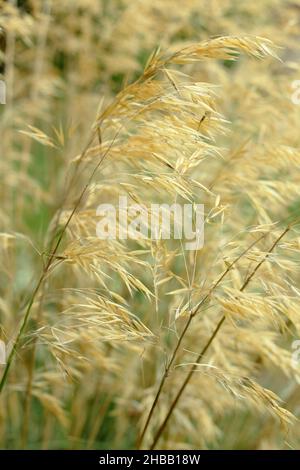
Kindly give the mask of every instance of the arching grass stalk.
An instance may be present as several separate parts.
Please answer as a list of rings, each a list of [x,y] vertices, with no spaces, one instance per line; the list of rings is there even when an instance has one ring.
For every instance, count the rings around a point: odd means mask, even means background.
[[[119,132],[117,131],[111,143],[105,152],[100,158],[93,170],[70,214],[59,235],[55,245],[43,270],[32,294],[28,304],[17,335],[10,353],[7,360],[0,384],[0,393],[1,393],[7,380],[8,374],[10,369],[19,344],[29,320],[32,307],[38,293],[42,285],[48,274],[50,268],[56,256],[59,247],[62,241],[64,235],[69,225],[92,181],[103,161],[109,152],[115,141]],[[85,154],[89,147],[90,143],[89,143],[82,154]],[[93,143],[93,138],[89,141]]]
[[[201,352],[199,354],[194,364],[191,368],[181,386],[171,405],[167,414],[165,418],[156,433],[150,448],[152,451],[156,445],[167,425],[170,418],[184,391],[191,379],[199,364],[220,330],[226,319],[226,315],[223,315]],[[289,231],[291,227],[290,228],[290,224],[280,235],[274,242],[266,254],[262,259],[255,267],[246,279],[240,289],[240,292],[243,292],[264,262],[268,259],[269,255],[270,255],[281,240]]]
[[[144,426],[141,435],[140,435],[137,443],[137,447],[140,448],[157,404],[162,391],[163,387],[168,376],[170,370],[175,360],[183,339],[194,317],[209,298],[214,291],[219,285],[238,261],[254,246],[265,237],[269,233],[265,233],[249,245],[239,256],[235,258],[233,262],[228,265],[226,269],[212,286],[204,297],[193,310],[190,314],[180,335],[177,342],[170,359],[166,367],[153,402],[148,415]]]

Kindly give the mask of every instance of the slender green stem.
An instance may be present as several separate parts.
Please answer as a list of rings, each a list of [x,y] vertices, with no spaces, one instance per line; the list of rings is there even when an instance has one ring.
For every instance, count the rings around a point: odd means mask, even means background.
[[[119,133],[118,129],[111,143],[99,160],[97,164],[94,168],[76,203],[60,233],[53,249],[38,281],[28,304],[16,338],[11,351],[8,357],[6,365],[0,383],[0,393],[1,393],[5,385],[10,368],[21,338],[26,328],[30,315],[32,307],[42,285],[48,274],[50,268],[55,257],[64,235],[73,217],[84,197],[96,173],[115,141]],[[87,150],[87,147],[84,152],[84,154]]]

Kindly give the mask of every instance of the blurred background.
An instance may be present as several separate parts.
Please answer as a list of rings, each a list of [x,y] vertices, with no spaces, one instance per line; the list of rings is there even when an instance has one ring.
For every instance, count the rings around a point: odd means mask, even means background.
[[[93,169],[99,150],[113,148],[81,202],[34,300],[30,317],[1,396],[0,427],[0,448],[135,448],[164,371],[192,303],[196,305],[227,265],[253,241],[253,233],[268,231],[276,239],[285,218],[299,216],[300,114],[300,1],[279,0],[184,0],[0,0],[0,78],[6,85],[6,103],[0,105],[0,164],[1,172],[0,241],[1,263],[0,286],[0,337],[10,351],[38,278],[51,257],[54,244]],[[144,446],[149,446],[183,376],[223,311],[228,312],[229,320],[207,359],[205,371],[197,373],[159,442],[160,448],[258,449],[299,448],[299,423],[287,427],[285,412],[277,410],[276,397],[263,391],[264,387],[277,394],[287,412],[299,417],[299,366],[293,359],[292,342],[300,338],[299,295],[299,232],[294,232],[267,263],[259,280],[237,305],[238,287],[271,244],[264,241],[234,270],[192,327],[145,435]],[[121,194],[127,194],[135,201],[174,201],[174,196],[205,204],[210,219],[205,246],[196,259],[182,254],[178,245],[163,243],[98,242],[95,233],[95,207]],[[200,60],[183,60],[156,82],[151,89],[145,71],[153,53],[171,58],[176,50],[223,36],[262,38],[272,41],[247,57],[249,45],[231,46],[229,55],[204,47]],[[245,386],[243,378],[248,376],[263,390]],[[99,122],[103,124],[95,141],[89,137]],[[163,108],[152,108],[154,95]],[[149,115],[135,116],[148,105]],[[177,90],[180,83],[187,87],[182,94]],[[200,125],[204,128],[199,138],[195,137]]]

